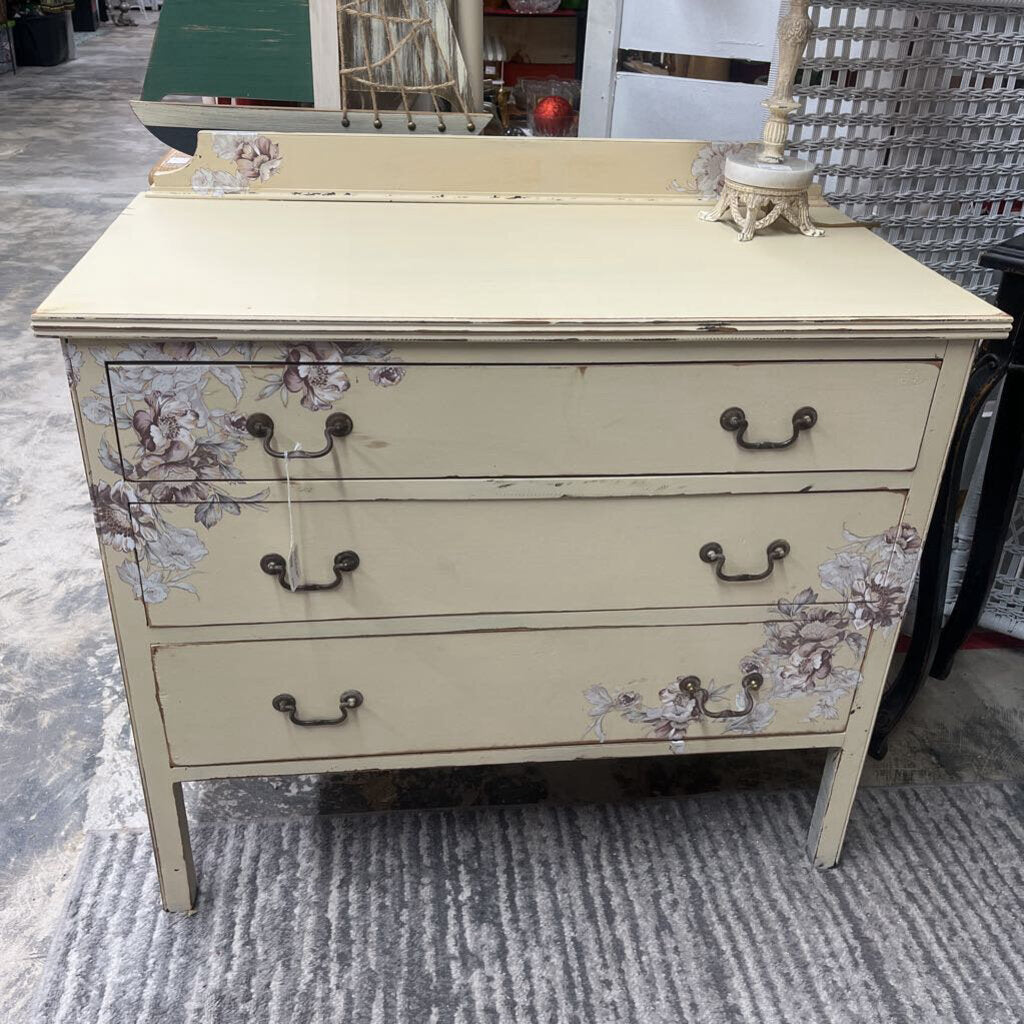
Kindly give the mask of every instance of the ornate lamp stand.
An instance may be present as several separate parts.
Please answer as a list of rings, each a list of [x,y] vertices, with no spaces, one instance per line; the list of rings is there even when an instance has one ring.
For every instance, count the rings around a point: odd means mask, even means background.
[[[797,69],[813,27],[808,11],[810,0],[796,0],[780,20],[778,30],[778,57],[776,81],[772,95],[764,103],[770,112],[763,131],[761,151],[755,154],[745,151],[727,157],[724,172],[725,184],[714,210],[699,213],[700,220],[715,222],[723,219],[728,212],[740,228],[739,241],[749,241],[757,231],[770,225],[782,217],[811,238],[825,233],[813,224],[810,216],[808,192],[814,169],[810,162],[785,155],[790,115],[798,106],[792,94]]]

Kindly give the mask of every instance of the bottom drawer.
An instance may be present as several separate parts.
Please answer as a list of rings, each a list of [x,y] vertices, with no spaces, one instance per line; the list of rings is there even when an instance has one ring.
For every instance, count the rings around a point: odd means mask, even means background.
[[[490,632],[160,645],[153,650],[158,692],[172,764],[188,766],[444,751],[663,739],[671,750],[687,737],[840,731],[844,728],[866,643],[841,611],[809,604],[790,620],[722,625],[569,628]],[[692,674],[700,679],[696,699],[679,680]],[[341,711],[341,696],[357,691],[359,706]],[[302,725],[299,721],[344,719],[341,723]],[[726,718],[713,715],[749,709],[749,713]]]

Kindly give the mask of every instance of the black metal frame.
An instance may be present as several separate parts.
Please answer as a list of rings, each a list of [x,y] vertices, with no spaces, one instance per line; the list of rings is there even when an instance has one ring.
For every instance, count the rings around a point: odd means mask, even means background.
[[[868,752],[878,760],[887,752],[888,739],[910,707],[929,674],[941,680],[948,677],[958,650],[976,625],[992,585],[1024,468],[1024,234],[981,254],[980,265],[1004,272],[995,303],[1015,318],[1009,339],[984,343],[973,366],[955,430],[950,455],[943,474],[920,565],[917,603],[910,645],[896,678],[883,697]],[[962,585],[949,621],[942,625],[961,476],[971,433],[983,408],[1000,382],[1004,384],[994,424],[973,540]]]

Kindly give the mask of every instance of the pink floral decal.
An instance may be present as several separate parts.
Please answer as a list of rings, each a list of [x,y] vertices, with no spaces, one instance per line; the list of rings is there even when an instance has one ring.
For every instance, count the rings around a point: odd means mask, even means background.
[[[115,571],[139,599],[152,603],[165,600],[174,588],[198,594],[188,578],[208,552],[197,530],[177,528],[159,512],[163,504],[193,505],[196,526],[211,530],[226,516],[262,509],[268,490],[239,495],[234,489],[244,485],[235,459],[253,440],[245,428],[248,412],[242,409],[247,381],[236,362],[217,361],[226,358],[253,363],[257,349],[249,345],[178,343],[131,345],[116,351],[90,349],[95,361],[108,371],[104,384],[78,396],[82,415],[93,424],[118,428],[118,437],[101,436],[98,451],[99,462],[119,478],[115,483],[98,482],[91,493],[100,544],[129,556]],[[284,347],[277,358],[284,369],[260,378],[265,384],[255,402],[277,393],[283,402],[296,395],[302,407],[314,413],[331,408],[352,386],[342,363],[371,363],[368,376],[373,385],[390,388],[403,379],[405,369],[392,361],[391,350],[380,345],[317,343]],[[69,343],[65,347],[66,370],[72,388],[81,383],[82,350]],[[224,407],[224,388],[235,401],[229,409]],[[219,386],[216,400],[206,397],[214,382]]]
[[[840,604],[818,605],[818,594],[809,587],[777,606],[782,619],[765,623],[763,644],[738,663],[740,676],[756,670],[764,676],[764,684],[749,715],[725,720],[724,732],[755,733],[765,730],[775,716],[774,701],[815,696],[815,701],[805,720],[838,719],[840,699],[860,685],[861,671],[837,664],[836,656],[844,646],[854,653],[860,665],[872,630],[889,633],[901,620],[913,584],[923,541],[915,528],[904,523],[875,536],[861,537],[844,530],[845,545],[818,568],[821,585],[841,595]],[[637,690],[610,690],[604,685],[593,685],[584,692],[591,724],[588,730],[602,743],[605,739],[604,724],[608,715],[618,715],[645,730],[651,738],[668,738],[671,751],[682,752],[688,725],[701,716],[696,704],[680,689],[681,676],[659,692],[659,705],[647,706]],[[727,688],[712,685],[708,684],[709,700],[724,700]]]
[[[340,358],[335,346],[328,344],[307,344],[285,348],[281,354],[286,366],[283,372],[261,377],[267,384],[257,398],[262,399],[279,392],[283,404],[287,404],[289,394],[299,394],[300,405],[312,411],[329,410],[350,386],[349,378],[339,364]]]
[[[725,161],[728,156],[737,153],[747,147],[748,143],[709,143],[700,149],[691,166],[691,177],[687,185],[682,185],[676,180],[671,181],[671,189],[677,192],[696,193],[705,198],[714,198],[719,194],[724,186],[724,173]]]
[[[632,690],[611,693],[603,686],[592,686],[584,693],[589,705],[588,713],[592,720],[588,732],[592,731],[600,742],[605,741],[604,722],[609,714],[618,713],[622,718],[647,730],[651,737],[668,739],[672,751],[682,752],[687,725],[699,714],[695,701],[683,692],[680,685],[682,676],[659,692],[659,706],[646,706],[641,694]]]
[[[112,484],[100,483],[90,488],[98,536],[102,544],[129,555],[116,569],[117,575],[132,588],[136,598],[152,603],[164,600],[172,587],[196,594],[195,587],[186,581],[194,566],[208,552],[196,531],[174,526],[161,516],[157,506],[141,501],[137,492],[125,481]]]
[[[242,177],[251,181],[258,180],[265,183],[278,170],[281,164],[278,145],[263,135],[255,138],[237,140],[234,145],[232,157]]]
[[[70,388],[74,389],[78,384],[80,380],[81,369],[83,365],[83,355],[81,351],[77,346],[70,342],[65,342],[63,346],[63,353],[67,378]]]
[[[238,367],[204,361],[231,350],[223,346],[218,353],[189,342],[169,345],[133,345],[114,353],[92,350],[97,363],[108,367],[109,393],[100,388],[78,398],[84,417],[94,423],[119,427],[121,444],[102,437],[97,455],[102,465],[124,479],[111,484],[98,482],[91,493],[100,544],[131,555],[115,569],[137,598],[153,603],[165,600],[173,588],[197,594],[188,578],[208,552],[197,531],[174,526],[160,511],[161,504],[194,504],[194,521],[206,530],[214,527],[226,515],[240,515],[243,508],[260,510],[267,491],[246,495],[232,494],[228,488],[240,475],[233,462],[243,445],[245,417],[234,411],[209,407],[205,393],[212,380],[218,380],[239,400],[245,387]]]
[[[252,132],[242,133],[215,133],[213,137],[213,150],[219,158],[235,165],[234,172],[203,167],[194,172],[191,181],[192,191],[197,194],[208,195],[221,195],[246,192],[253,183],[265,184],[279,169],[282,163],[279,145],[266,136]]]
[[[342,344],[317,342],[287,346],[281,349],[281,359],[286,364],[283,372],[272,372],[261,377],[266,384],[257,397],[262,400],[277,393],[286,406],[290,395],[298,394],[301,406],[313,411],[329,409],[352,385],[342,365],[355,363],[370,364],[382,363],[386,365],[371,365],[368,374],[369,382],[381,387],[390,387],[399,384],[405,376],[405,368],[393,360],[390,349],[376,344]]]
[[[372,383],[382,387],[390,387],[399,384],[404,377],[405,373],[404,367],[397,365],[373,366],[369,372],[369,378]]]

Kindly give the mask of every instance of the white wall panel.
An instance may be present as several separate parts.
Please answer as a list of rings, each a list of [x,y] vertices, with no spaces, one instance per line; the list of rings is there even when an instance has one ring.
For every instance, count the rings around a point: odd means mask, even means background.
[[[628,73],[619,73],[616,77],[610,135],[622,138],[705,139],[719,141],[751,141],[759,138],[765,113],[760,103],[768,94],[768,87],[734,83]]]
[[[623,5],[620,47],[627,49],[768,61],[772,59],[780,7],[778,0],[626,0]]]

